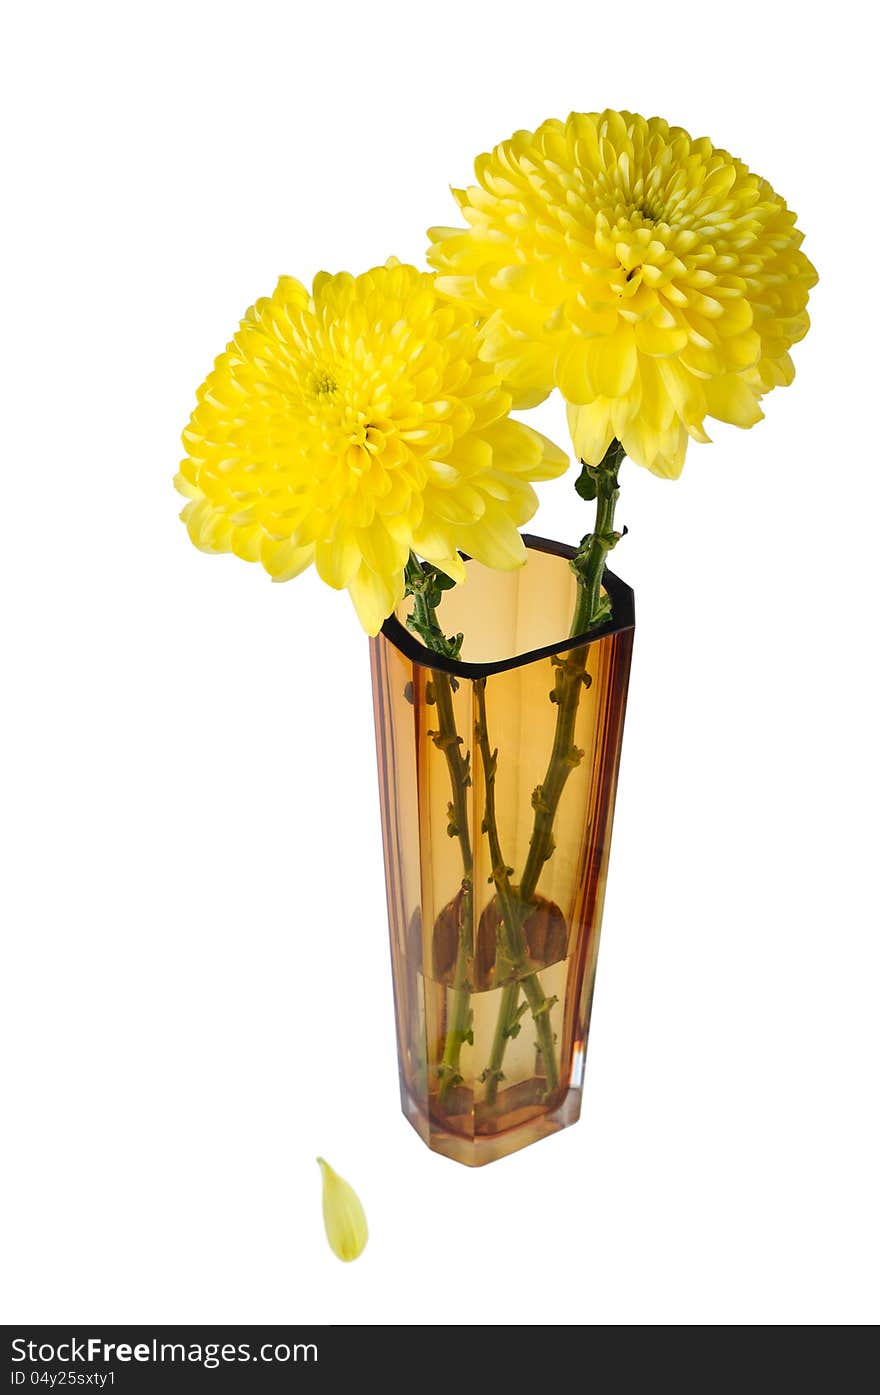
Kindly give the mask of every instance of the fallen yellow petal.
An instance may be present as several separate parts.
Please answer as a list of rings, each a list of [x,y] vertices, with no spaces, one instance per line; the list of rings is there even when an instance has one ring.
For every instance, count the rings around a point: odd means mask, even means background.
[[[319,1157],[317,1161],[322,1171],[323,1187],[323,1216],[328,1241],[332,1250],[341,1261],[349,1262],[360,1256],[367,1243],[368,1231],[365,1213],[358,1197],[351,1186],[335,1172],[325,1160]]]

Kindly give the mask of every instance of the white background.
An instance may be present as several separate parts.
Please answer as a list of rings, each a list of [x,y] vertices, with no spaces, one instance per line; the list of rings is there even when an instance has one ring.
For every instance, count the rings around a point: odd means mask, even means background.
[[[877,604],[876,155],[868,53],[855,5],[837,3],[809,20],[785,5],[390,4],[215,4],[28,4],[7,21],[1,89],[6,148],[2,334],[3,819],[4,1320],[38,1321],[674,1324],[867,1322],[877,1319]],[[630,530],[614,565],[637,589],[638,632],[583,1116],[579,1126],[480,1172],[429,1153],[399,1115],[366,643],[347,601],[309,575],[283,587],[234,558],[204,558],[186,540],[171,483],[195,389],[248,305],[277,278],[422,257],[428,224],[455,220],[448,184],[468,181],[472,157],[521,126],[608,104],[662,114],[740,155],[789,198],[821,276],[794,386],[769,397],[766,421],[749,433],[720,427],[673,485],[627,466],[620,515]],[[343,1267],[325,1246],[319,1208],[319,1151],[361,1191],[372,1229],[364,1259]],[[575,541],[588,525],[568,479],[546,486],[534,531]],[[565,415],[557,399],[532,419],[562,441]]]

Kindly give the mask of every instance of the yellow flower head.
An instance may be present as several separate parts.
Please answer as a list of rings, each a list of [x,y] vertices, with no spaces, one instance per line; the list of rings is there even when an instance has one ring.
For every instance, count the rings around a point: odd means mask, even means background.
[[[476,160],[476,186],[454,192],[470,229],[434,228],[429,260],[440,272],[438,288],[483,318],[483,355],[502,375],[520,405],[534,405],[557,385],[567,402],[576,453],[591,466],[599,463],[615,435],[633,459],[661,476],[676,477],[683,466],[688,437],[707,442],[703,421],[708,415],[746,428],[761,419],[761,395],[795,376],[788,349],[808,331],[807,298],[817,273],[800,248],[802,237],[784,201],[737,159],[661,119],[609,111],[546,121],[535,133],[522,131]]]
[[[531,428],[508,419],[512,399],[493,368],[479,357],[479,337],[472,312],[437,295],[432,275],[393,261],[359,276],[318,274],[311,293],[295,279],[282,277],[274,294],[252,307],[201,389],[183,440],[187,454],[175,483],[190,501],[181,513],[194,544],[208,552],[229,552],[259,563],[277,580],[288,580],[314,561],[321,577],[333,588],[348,588],[364,628],[373,635],[403,597],[405,565],[411,548],[457,580],[465,579],[459,548],[492,567],[512,568],[526,560],[518,528],[533,515],[538,502],[529,482],[562,473],[569,463],[566,455]]]

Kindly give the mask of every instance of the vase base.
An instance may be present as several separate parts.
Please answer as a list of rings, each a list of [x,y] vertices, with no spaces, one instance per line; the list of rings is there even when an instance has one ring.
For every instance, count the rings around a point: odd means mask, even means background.
[[[532,1113],[524,1120],[494,1132],[469,1133],[451,1129],[427,1114],[421,1104],[402,1090],[402,1107],[404,1115],[422,1140],[431,1150],[469,1167],[479,1167],[507,1156],[535,1142],[577,1122],[580,1115],[582,1092],[580,1088],[570,1087],[559,1104],[553,1109],[536,1114]]]

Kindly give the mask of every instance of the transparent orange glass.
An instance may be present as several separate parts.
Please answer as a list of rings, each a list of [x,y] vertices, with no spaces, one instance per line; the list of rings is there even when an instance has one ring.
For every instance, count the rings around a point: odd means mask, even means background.
[[[568,638],[577,582],[568,564],[574,549],[528,536],[529,564],[515,573],[496,572],[469,560],[467,582],[444,594],[439,617],[445,633],[465,632],[461,660],[446,660],[427,650],[405,626],[406,603],[370,644],[403,1112],[430,1148],[471,1166],[492,1161],[578,1120],[634,628],[633,592],[609,572],[603,578],[613,615],[588,637]]]

